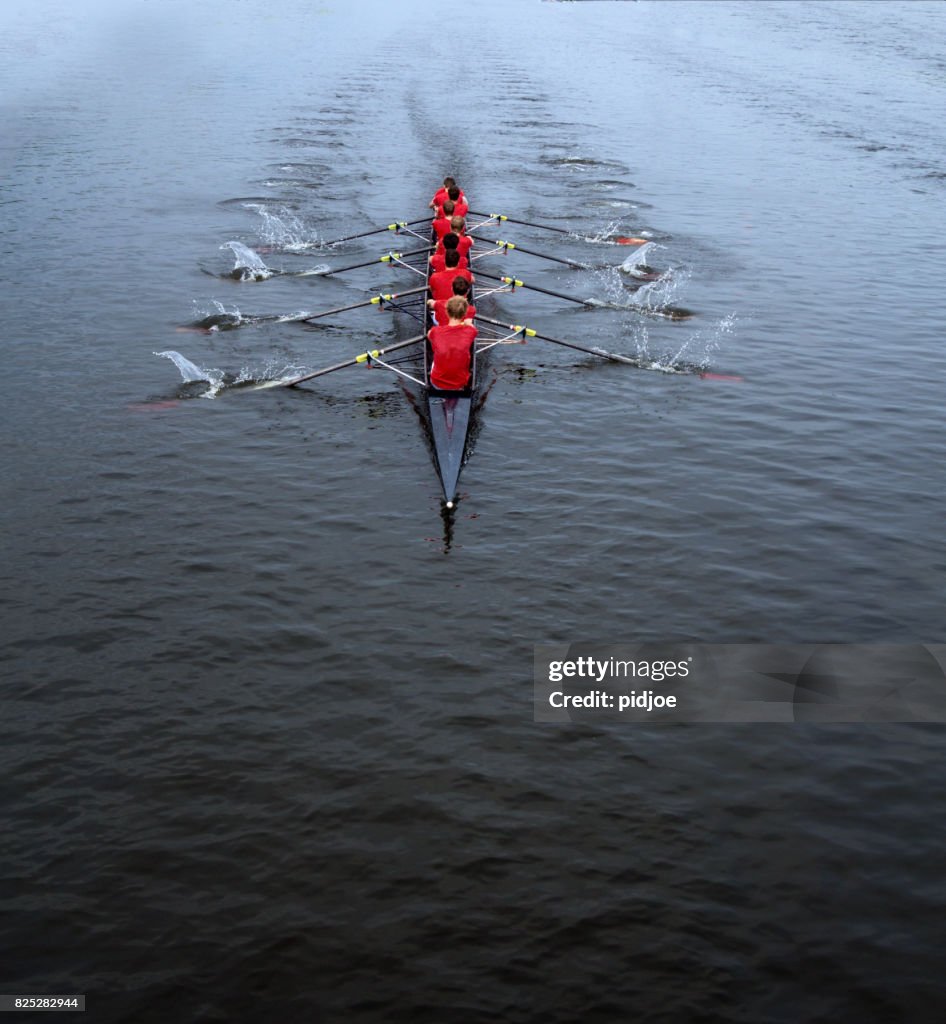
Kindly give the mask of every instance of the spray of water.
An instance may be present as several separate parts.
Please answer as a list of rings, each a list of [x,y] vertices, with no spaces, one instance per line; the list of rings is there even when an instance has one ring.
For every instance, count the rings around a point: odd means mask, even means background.
[[[248,203],[244,207],[256,213],[263,219],[259,232],[261,240],[264,245],[284,251],[299,252],[323,248],[324,244],[318,233],[308,228],[299,217],[286,208],[280,208],[277,213],[262,204]]]
[[[667,347],[665,333],[659,336],[664,339],[663,346],[655,338],[648,322],[627,322],[624,327],[633,340],[637,357],[645,368],[667,373],[701,373],[711,366],[714,356],[727,338],[733,335],[738,321],[735,314],[729,314],[713,323],[690,331],[681,343]]]
[[[212,300],[213,310],[201,309],[194,301],[194,321],[188,326],[206,331],[215,332],[236,328],[253,321],[253,317],[246,317],[236,308],[230,312],[223,304],[216,300]]]
[[[600,230],[592,234],[580,234],[575,236],[585,241],[593,243],[600,243],[609,242],[617,231],[621,221],[616,220],[610,222]]]
[[[649,261],[656,251],[665,247],[655,242],[650,242],[632,251],[618,268],[619,272],[628,276],[646,279],[652,271]]]
[[[234,376],[216,368],[210,369],[202,368],[176,351],[154,352],[156,356],[170,359],[177,367],[185,384],[205,382],[209,385],[206,391],[200,393],[198,397],[212,399],[225,389],[265,385],[271,386],[291,380],[305,372],[305,367],[271,361],[260,368],[244,367]]]
[[[223,249],[229,248],[234,254],[235,262],[231,276],[242,281],[259,281],[266,280],[274,275],[274,271],[268,268],[260,256],[241,242],[231,240],[219,248]]]
[[[181,374],[184,383],[208,382],[209,386],[208,390],[199,396],[206,398],[214,398],[223,387],[225,382],[225,373],[217,368],[209,369],[201,368],[177,351],[170,350],[161,352],[155,352],[154,355],[170,359],[177,367]]]

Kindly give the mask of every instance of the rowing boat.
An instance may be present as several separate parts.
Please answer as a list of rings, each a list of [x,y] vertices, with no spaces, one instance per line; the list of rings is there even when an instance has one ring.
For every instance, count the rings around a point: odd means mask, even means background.
[[[319,313],[300,315],[290,319],[306,322],[369,305],[405,314],[422,327],[424,332],[379,349],[368,351],[340,363],[293,378],[267,382],[263,385],[292,387],[346,367],[360,365],[377,366],[394,372],[422,396],[422,406],[429,429],[435,463],[441,485],[444,509],[451,514],[458,500],[458,481],[468,450],[473,406],[483,375],[482,361],[487,351],[500,344],[521,344],[532,338],[637,368],[643,366],[639,359],[543,334],[522,325],[504,323],[477,313],[475,321],[479,333],[471,352],[471,372],[469,386],[459,391],[441,391],[431,384],[432,351],[428,338],[433,319],[426,300],[431,269],[428,256],[435,248],[436,238],[428,218],[417,221],[398,221],[383,227],[338,239],[332,244],[387,231],[409,235],[426,245],[408,252],[389,252],[375,259],[324,271],[326,277],[380,262],[409,269],[423,279],[424,285],[394,294],[381,294],[360,302]],[[498,214],[470,214],[484,219],[467,230],[471,237],[488,248],[470,252],[470,262],[486,257],[506,255],[517,246],[510,241],[492,241],[473,233],[476,229],[509,221],[539,228],[545,227]],[[485,280],[497,282],[495,287],[479,290],[479,296],[513,292],[518,288],[528,288],[589,307],[599,304],[540,287],[527,285],[519,279],[476,271]],[[521,248],[521,252],[578,268],[583,264]],[[644,239],[621,238],[617,244],[644,243]],[[564,229],[552,227],[548,229],[566,234]],[[427,224],[429,236],[420,233]],[[402,353],[392,360],[391,353]],[[412,348],[418,356],[409,355]]]
[[[445,391],[434,388],[429,377],[434,356],[429,341],[425,344],[424,393],[436,464],[441,481],[446,509],[452,509],[455,504],[459,476],[465,456],[474,396],[477,386],[476,345],[471,352],[470,383],[461,391]],[[424,327],[426,336],[433,325],[432,312],[424,302]],[[431,230],[431,248],[436,249],[436,234]],[[426,278],[429,285],[431,268],[428,260]]]

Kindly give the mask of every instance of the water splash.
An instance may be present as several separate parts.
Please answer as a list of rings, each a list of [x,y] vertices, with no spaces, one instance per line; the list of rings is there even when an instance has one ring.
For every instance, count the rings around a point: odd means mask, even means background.
[[[185,384],[205,382],[210,386],[197,397],[213,399],[222,391],[239,388],[264,387],[273,387],[284,384],[306,372],[306,367],[272,361],[260,368],[244,367],[235,375],[226,373],[218,369],[208,369],[200,367],[178,352],[170,350],[162,352],[155,352],[154,355],[170,359],[177,367]]]
[[[270,270],[259,255],[239,241],[230,241],[221,246],[221,250],[228,248],[234,253],[235,265],[229,276],[241,281],[265,281],[274,275],[274,271]]]
[[[617,232],[620,224],[620,220],[615,220],[610,222],[604,227],[594,234],[576,234],[576,237],[584,241],[592,243],[599,243],[610,242],[612,238]]]
[[[262,243],[271,248],[291,252],[299,252],[324,248],[324,243],[317,232],[311,231],[299,217],[286,208],[281,208],[277,214],[263,204],[245,203],[244,207],[258,214],[263,220],[259,233]]]
[[[630,253],[621,265],[617,268],[621,273],[647,281],[655,271],[648,263],[649,258],[658,250],[665,247],[655,242],[649,242]]]
[[[214,311],[210,311],[199,309],[195,300],[194,307],[195,318],[185,329],[214,333],[219,331],[237,328],[247,323],[254,322],[254,318],[245,316],[236,308],[232,311],[228,311],[224,305],[216,300],[212,300]]]
[[[271,361],[259,369],[247,367],[242,368],[237,375],[227,386],[233,388],[251,388],[273,387],[282,385],[305,373],[309,368],[293,364],[279,363]]]
[[[726,339],[733,335],[737,322],[736,314],[730,313],[714,323],[694,330],[679,344],[674,347],[658,350],[646,321],[627,325],[634,339],[637,357],[643,366],[649,369],[667,373],[702,374],[712,363],[713,358]]]
[[[623,265],[603,268],[594,273],[603,299],[591,300],[594,305],[605,305],[613,308],[633,310],[638,313],[676,320],[688,319],[692,315],[692,311],[673,305],[673,300],[690,279],[690,273],[684,268],[671,268],[660,272],[643,262],[647,257],[646,252],[639,250],[630,255]],[[649,243],[644,249],[663,248],[656,243]],[[629,276],[634,282],[633,287],[627,284]]]
[[[729,313],[714,323],[695,329],[679,349],[675,358],[679,360],[686,359],[701,370],[706,370],[711,364],[712,357],[718,352],[724,341],[734,334],[738,320],[736,313]]]
[[[183,381],[187,384],[201,382],[206,382],[211,386],[199,397],[214,398],[223,387],[225,383],[225,374],[219,369],[205,369],[198,366],[177,351],[169,350],[161,352],[153,352],[156,356],[170,359],[177,367],[181,374]]]

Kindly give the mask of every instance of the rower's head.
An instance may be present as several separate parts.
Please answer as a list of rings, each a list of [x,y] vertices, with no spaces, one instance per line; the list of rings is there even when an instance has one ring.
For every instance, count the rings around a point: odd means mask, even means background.
[[[452,287],[454,296],[467,297],[470,290],[470,282],[462,277],[458,276],[453,280]]]
[[[446,176],[443,180],[443,185],[444,189],[448,190],[451,188],[456,187],[456,183],[455,179],[451,176]]]
[[[460,197],[460,190],[455,183],[451,186],[446,186],[447,190],[448,198],[454,202],[458,201]]]
[[[460,235],[465,232],[465,221],[464,217],[454,216],[451,219],[451,231],[456,234]]]
[[[454,296],[446,302],[446,311],[448,318],[451,322],[458,321],[462,321],[466,316],[468,308],[468,303],[466,299],[460,296]]]
[[[459,239],[459,235],[451,231],[452,232],[446,233],[442,239],[444,250],[458,249]]]
[[[445,217],[450,218],[452,217],[455,209],[455,205],[454,202],[448,199],[443,204],[442,210]]]
[[[458,251],[455,249],[450,250],[445,250],[444,259],[444,264],[447,269],[456,269],[459,265],[460,256]]]

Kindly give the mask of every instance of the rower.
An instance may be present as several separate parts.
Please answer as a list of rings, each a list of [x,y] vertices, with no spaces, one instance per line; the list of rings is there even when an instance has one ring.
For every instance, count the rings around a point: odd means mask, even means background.
[[[460,391],[468,386],[470,379],[473,348],[478,330],[471,324],[464,322],[468,312],[468,302],[460,296],[454,296],[446,304],[447,324],[429,329],[428,336],[434,354],[429,376],[431,385],[438,390],[449,391]]]
[[[472,284],[473,276],[469,269],[459,269],[460,256],[456,250],[445,252],[444,256],[445,270],[430,274],[428,281],[431,296],[434,300],[443,299],[449,299],[453,297],[453,280],[460,275]]]
[[[453,295],[463,298],[468,302],[467,310],[464,317],[464,322],[471,323],[476,314],[476,309],[469,301],[471,285],[465,278],[457,276],[452,283]],[[448,300],[440,300],[428,299],[427,304],[431,310],[435,324],[442,325],[447,323],[448,319],[446,308]]]
[[[455,204],[448,199],[444,204],[437,218],[433,220],[432,226],[435,233],[437,234],[438,242],[448,233],[452,230],[451,220],[454,214]]]
[[[443,187],[437,191],[428,206],[436,210],[450,197],[448,191],[450,188],[457,187],[455,179],[451,176],[446,176],[443,181]],[[462,190],[458,190],[462,199],[463,195]]]
[[[468,205],[459,188],[454,185],[447,190],[447,200],[444,201],[441,208],[448,217],[453,215],[465,217],[469,209]],[[454,210],[448,214],[446,210],[446,203],[451,201],[454,205]]]
[[[460,254],[459,269],[465,269],[469,267],[469,263],[464,253],[461,253],[459,248],[460,238],[456,233],[450,232],[443,237],[437,247],[437,251],[430,257],[429,262],[433,271],[437,272],[445,270],[445,254],[450,251],[456,251]],[[469,241],[472,246],[472,240]]]
[[[451,219],[451,233],[458,236],[457,248],[461,256],[469,258],[469,250],[473,247],[474,238],[465,234],[465,218],[454,216]],[[446,247],[445,243],[446,235],[437,244],[436,253],[442,253]]]

